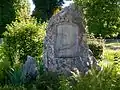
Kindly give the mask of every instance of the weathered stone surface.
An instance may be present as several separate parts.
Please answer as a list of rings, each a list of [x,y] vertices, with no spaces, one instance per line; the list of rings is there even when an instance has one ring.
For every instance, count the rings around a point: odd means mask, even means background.
[[[59,13],[51,18],[48,25],[47,29],[46,34],[44,45],[44,57],[43,62],[44,60],[44,65],[46,72],[47,70],[49,71],[56,72],[60,73],[69,74],[72,72],[81,71],[79,72],[86,73],[91,67],[92,65],[97,66],[97,62],[96,61],[92,55],[93,55],[89,50],[89,49],[86,43],[85,29],[84,28],[81,15],[79,11],[73,6],[75,5],[71,5],[71,6],[65,8]]]
[[[78,33],[78,26],[74,25],[70,24],[72,25],[68,24],[64,24],[66,25],[58,25],[56,33],[57,33],[56,38],[55,49],[55,53],[56,55],[55,56],[59,58],[60,57],[66,57],[66,58],[78,56],[77,52],[78,54],[78,48],[77,50],[78,46],[78,37],[77,39]]]
[[[30,56],[27,56],[27,59],[24,65],[23,66],[23,76],[22,76],[24,80],[30,80],[35,79],[38,73],[36,62],[34,58]]]

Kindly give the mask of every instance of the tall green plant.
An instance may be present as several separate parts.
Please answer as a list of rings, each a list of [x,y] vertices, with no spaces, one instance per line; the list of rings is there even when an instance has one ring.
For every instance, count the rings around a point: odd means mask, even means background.
[[[14,85],[22,85],[23,84],[22,75],[22,68],[21,67],[18,69],[14,68],[10,68],[12,69],[7,72],[9,79],[9,84]]]
[[[35,19],[30,19],[32,18],[25,20],[23,20],[20,22],[17,21],[12,23],[13,24],[8,25],[7,28],[8,31],[7,31],[4,33],[3,46],[5,50],[4,54],[5,54],[7,58],[8,56],[8,61],[11,61],[11,65],[13,66],[13,64],[19,62],[19,61],[23,63],[25,62],[27,55],[29,55],[35,57],[40,58],[42,54],[43,45],[43,41],[45,33],[45,28],[46,24],[45,23],[43,24],[38,24]]]

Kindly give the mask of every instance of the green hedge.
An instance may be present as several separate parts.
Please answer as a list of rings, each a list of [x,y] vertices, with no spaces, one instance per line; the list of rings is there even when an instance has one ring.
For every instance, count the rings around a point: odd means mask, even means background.
[[[87,39],[87,41],[89,48],[93,53],[93,55],[94,55],[96,59],[101,59],[103,54],[104,46],[104,40],[100,37],[96,38],[92,35],[89,35]]]

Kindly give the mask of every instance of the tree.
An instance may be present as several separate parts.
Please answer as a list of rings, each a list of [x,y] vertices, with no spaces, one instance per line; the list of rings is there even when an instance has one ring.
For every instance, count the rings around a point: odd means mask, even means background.
[[[27,14],[24,14],[26,11],[28,15],[29,9],[28,1],[26,0],[0,0],[0,36],[2,36],[2,34],[5,30],[6,32],[6,28],[5,28],[7,24],[10,24],[13,20],[14,22],[16,18],[19,19],[17,18],[22,17]]]
[[[64,3],[63,0],[33,0],[34,5],[35,3],[35,8],[33,12],[32,16],[35,16],[39,22],[40,18],[42,21],[47,21],[53,14],[56,8],[57,9],[58,8]]]
[[[2,34],[6,29],[5,30],[6,24],[12,23],[10,22],[15,19],[15,13],[13,5],[13,1],[11,0],[0,0],[0,34]]]
[[[94,36],[99,36],[100,33],[102,37],[109,37],[114,35],[118,33],[120,28],[120,0],[75,0],[75,2],[77,5],[81,5],[83,9],[86,21],[86,24],[88,28],[88,30],[90,33],[94,33],[96,35]]]

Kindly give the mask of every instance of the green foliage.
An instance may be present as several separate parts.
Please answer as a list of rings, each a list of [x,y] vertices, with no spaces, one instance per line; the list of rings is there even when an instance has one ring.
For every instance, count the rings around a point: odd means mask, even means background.
[[[60,79],[59,83],[60,83],[59,89],[57,90],[72,90],[73,86],[72,86],[70,81],[68,80],[70,79],[64,76],[61,76]]]
[[[27,89],[23,87],[25,86],[13,86],[7,85],[3,87],[0,87],[0,90],[27,90]]]
[[[41,89],[44,90],[119,90],[120,88],[120,80],[119,82],[120,78],[119,74],[120,70],[120,66],[119,68],[118,65],[112,64],[112,66],[105,67],[100,71],[99,72],[92,69],[88,72],[89,73],[83,76],[79,75],[77,75],[77,74],[70,77],[65,78],[67,77],[63,76],[58,78],[60,79],[54,77],[55,74],[52,74],[52,78],[50,73],[47,75],[45,75],[40,78],[39,79],[36,83],[37,83],[37,90]]]
[[[100,71],[99,72],[94,70],[94,69],[89,70],[89,71],[86,75],[82,76],[84,75],[74,74],[73,76],[67,77],[63,76],[59,76],[55,73],[50,72],[42,74],[43,75],[39,75],[39,76],[35,82],[34,83],[30,83],[23,85],[16,86],[10,85],[6,85],[2,87],[0,87],[0,90],[119,90],[120,88],[120,66],[117,64],[113,63],[112,66],[102,67],[104,68]]]
[[[18,68],[10,68],[12,69],[7,72],[9,79],[10,79],[9,84],[14,85],[22,85],[23,84],[22,75],[22,68],[16,69]]]
[[[7,30],[9,30],[5,32],[4,35],[3,43],[4,53],[8,60],[9,61],[11,61],[11,66],[13,66],[13,64],[20,62],[24,63],[26,59],[27,55],[29,55],[33,57],[40,58],[41,58],[43,47],[43,41],[45,34],[45,28],[46,24],[45,23],[43,24],[37,24],[36,20],[29,18],[31,19],[24,20],[20,22],[17,21],[12,23],[11,24],[7,26]]]
[[[57,74],[52,72],[45,72],[45,73],[39,76],[35,84],[37,89],[37,90],[41,90],[39,89],[44,90],[58,90],[59,86],[59,78]]]
[[[77,5],[82,7],[86,22],[88,31],[91,33],[94,33],[96,36],[100,36],[98,35],[101,34],[103,38],[104,37],[108,37],[112,36],[112,37],[116,35],[120,30],[120,5],[119,0],[74,0]]]
[[[33,12],[32,16],[35,16],[37,19],[38,22],[41,18],[42,22],[45,21],[49,20],[50,18],[53,14],[56,9],[60,7],[60,4],[61,6],[63,4],[63,0],[33,0],[33,2],[35,5],[35,10]]]
[[[43,60],[39,60],[38,63],[37,67],[38,65],[38,71],[41,76],[44,72],[44,67]]]
[[[28,0],[0,0],[0,37],[1,37],[3,32],[7,30],[6,28],[5,28],[7,24],[9,24],[13,21],[15,21],[16,17],[18,19],[21,15],[25,17],[27,16],[29,12],[28,8],[29,8],[28,4]],[[27,13],[27,15],[23,14],[26,13]]]
[[[89,37],[87,38],[88,40],[87,41],[89,48],[93,53],[93,55],[94,55],[96,59],[101,59],[103,54],[104,46],[104,40],[103,39],[99,37],[100,38],[95,38],[92,34],[87,36]]]
[[[7,73],[10,69],[10,63],[5,56],[3,52],[4,51],[3,47],[0,46],[0,84],[3,85],[8,82],[8,77]]]
[[[120,68],[118,69],[117,68],[115,64],[112,64],[112,66],[104,67],[103,67],[102,71],[99,71],[99,72],[92,69],[88,72],[89,73],[83,76],[81,75],[77,75],[77,74],[70,77],[66,78],[65,77],[61,79],[60,83],[60,87],[59,90],[119,90],[120,88],[120,81],[119,81],[120,79],[119,72],[118,70],[120,70]]]
[[[113,64],[112,68],[111,66],[109,67],[103,68],[103,70],[99,72],[97,72],[93,70],[92,71],[88,73],[88,75],[81,77],[82,76],[77,77],[76,81],[77,80],[78,80],[74,87],[73,87],[74,89],[72,90],[80,90],[78,89],[85,90],[116,90],[120,89],[120,87],[119,83],[120,83],[119,81],[120,77],[116,70],[116,68]]]
[[[25,19],[29,18],[30,14],[30,5],[28,0],[14,0],[13,4],[15,13],[16,15],[16,20],[20,21]]]
[[[8,82],[8,74],[7,73],[10,69],[10,62],[6,60],[2,61],[4,60],[0,60],[0,84],[3,85]]]

